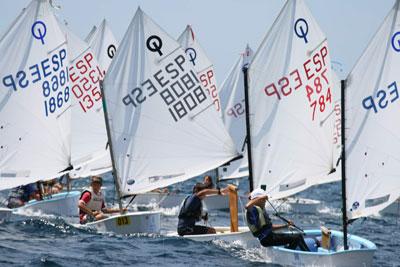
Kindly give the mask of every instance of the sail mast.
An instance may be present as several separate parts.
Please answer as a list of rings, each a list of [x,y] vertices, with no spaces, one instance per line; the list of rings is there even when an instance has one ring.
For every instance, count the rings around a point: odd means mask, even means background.
[[[112,171],[114,179],[114,183],[116,188],[118,199],[119,208],[122,213],[122,209],[121,192],[120,187],[119,180],[117,176],[118,174],[116,170],[115,162],[114,158],[111,134],[109,122],[108,113],[106,105],[105,96],[103,85],[103,81],[100,81],[100,86],[102,97],[103,108],[106,127],[108,139],[108,141],[110,153],[112,165]]]
[[[248,85],[248,65],[244,65],[242,69],[244,76],[244,84],[245,104],[246,125],[246,138],[247,150],[248,158],[249,178],[249,188],[250,192],[254,190],[253,181],[253,176],[252,161],[251,144],[250,125],[249,110],[249,106]]]
[[[341,178],[342,184],[342,203],[343,235],[344,249],[348,251],[347,232],[347,223],[347,221],[348,223],[346,211],[347,213],[346,200],[346,171],[345,173],[346,168],[345,157],[346,159],[345,146],[345,88],[346,82],[345,80],[341,80],[341,144],[342,148],[341,157],[341,164],[342,180]]]

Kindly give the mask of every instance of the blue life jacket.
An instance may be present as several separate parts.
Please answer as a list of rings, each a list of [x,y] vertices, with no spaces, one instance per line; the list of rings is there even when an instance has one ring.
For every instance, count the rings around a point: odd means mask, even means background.
[[[195,194],[193,194],[186,197],[182,205],[178,216],[179,220],[178,224],[178,228],[185,227],[193,227],[195,224],[195,222],[200,220],[201,218],[202,208],[202,204],[201,199]]]

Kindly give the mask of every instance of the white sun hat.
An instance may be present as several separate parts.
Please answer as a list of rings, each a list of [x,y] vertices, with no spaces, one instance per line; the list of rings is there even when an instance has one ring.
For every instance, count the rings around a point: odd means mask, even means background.
[[[254,190],[250,193],[250,199],[252,200],[259,197],[267,196],[267,193],[265,192],[266,191],[260,188],[258,188]]]

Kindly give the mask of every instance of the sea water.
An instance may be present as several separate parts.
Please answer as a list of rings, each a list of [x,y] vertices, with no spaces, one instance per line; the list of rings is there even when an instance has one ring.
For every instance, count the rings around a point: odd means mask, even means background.
[[[0,266],[132,266],[228,266],[266,266],[260,249],[244,249],[239,244],[218,242],[201,243],[183,239],[162,236],[163,233],[176,230],[178,208],[163,209],[162,224],[162,231],[161,235],[141,235],[119,236],[111,234],[100,234],[94,231],[80,230],[67,223],[63,219],[52,216],[42,216],[31,218],[24,218],[14,221],[0,224]],[[361,236],[375,243],[378,248],[374,258],[374,266],[400,266],[400,215],[394,216],[379,216],[356,220],[349,228],[349,233]],[[283,213],[285,217],[292,220],[299,226],[305,229],[318,228],[322,225],[341,231],[341,206],[340,183],[333,183],[324,185],[313,187],[298,195],[304,197],[319,200],[323,203],[316,214]],[[229,225],[229,212],[220,211],[210,213],[208,225],[214,226]],[[108,173],[105,177],[106,194],[109,207],[115,205],[112,179]],[[189,192],[196,180],[191,180],[174,187],[184,191]],[[82,187],[89,183],[89,179],[85,179],[74,182],[74,187]],[[242,180],[239,186],[240,193],[247,191],[247,180]],[[240,224],[244,226],[243,213],[239,213]],[[6,197],[7,192],[1,192],[0,197]],[[275,223],[281,223],[276,218]],[[269,263],[267,266],[277,266]]]

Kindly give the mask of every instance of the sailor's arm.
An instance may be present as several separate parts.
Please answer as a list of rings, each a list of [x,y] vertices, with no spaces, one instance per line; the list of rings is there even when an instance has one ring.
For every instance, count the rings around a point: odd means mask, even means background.
[[[262,201],[267,200],[268,200],[268,196],[261,196],[263,197],[258,197],[254,199],[250,200],[249,201],[246,205],[246,209],[248,209],[254,206],[255,205],[260,204]]]
[[[80,209],[87,214],[88,214],[94,217],[97,215],[85,205],[87,204],[82,200],[79,200],[79,204],[78,205],[79,209]]]
[[[292,225],[294,224],[290,219],[287,224],[274,224],[272,225],[272,229],[275,230],[286,228],[287,228]]]
[[[102,212],[105,213],[109,213],[107,214],[113,213],[117,213],[122,211],[118,208],[102,208]],[[124,208],[123,207],[122,212],[126,212],[127,210],[127,208]]]
[[[224,195],[226,195],[229,191],[228,187],[221,189],[217,188],[213,189],[204,189],[197,193],[196,194],[199,198],[203,198],[209,195],[219,194]]]

